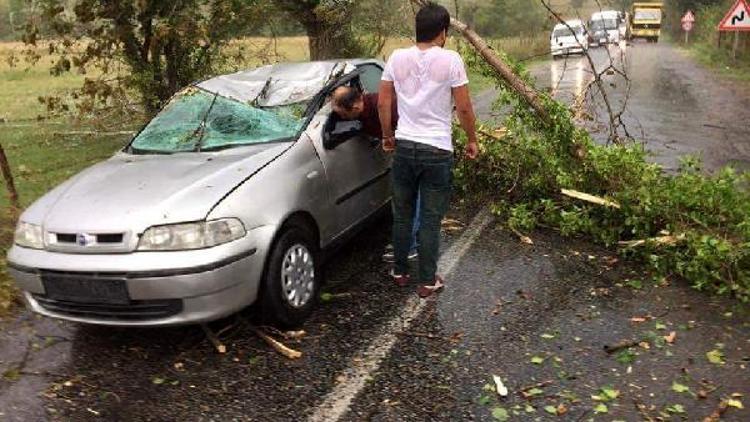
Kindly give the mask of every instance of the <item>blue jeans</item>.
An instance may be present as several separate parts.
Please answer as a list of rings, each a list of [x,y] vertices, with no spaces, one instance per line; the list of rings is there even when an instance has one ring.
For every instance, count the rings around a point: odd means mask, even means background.
[[[417,191],[416,205],[413,218],[412,229],[412,238],[409,251],[409,256],[417,252],[418,252],[418,234],[420,226],[420,216],[419,216],[421,208],[421,196],[419,191]]]
[[[420,283],[432,284],[435,278],[439,251],[441,222],[449,206],[452,187],[452,177],[453,155],[451,151],[443,150],[424,144],[398,139],[392,167],[393,191],[393,213],[394,217],[393,238],[395,261],[395,273],[401,275],[408,273],[408,253],[413,240],[414,218],[418,216],[419,222],[418,236],[419,268],[418,274]],[[415,214],[415,206],[419,201],[419,213]]]

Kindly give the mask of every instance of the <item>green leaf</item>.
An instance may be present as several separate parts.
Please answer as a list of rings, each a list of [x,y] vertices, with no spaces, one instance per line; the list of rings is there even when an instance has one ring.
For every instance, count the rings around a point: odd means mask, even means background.
[[[320,298],[321,302],[328,302],[332,300],[333,296],[331,293],[327,293],[327,292],[325,293],[321,293]]]
[[[680,404],[674,404],[666,408],[666,411],[670,413],[678,414],[682,414],[686,413],[684,407]]]
[[[689,387],[684,385],[677,382],[673,382],[672,386],[672,390],[678,393],[683,393],[691,391]]]
[[[666,330],[667,328],[668,327],[664,324],[660,322],[656,322],[655,327],[655,329],[660,330]]]
[[[734,407],[740,409],[744,409],[743,403],[739,400],[735,399],[729,399],[725,401],[728,407],[729,406]]]
[[[549,405],[544,407],[544,410],[548,413],[553,415],[557,415],[557,409],[555,406]]]
[[[541,365],[545,360],[545,358],[538,356],[533,356],[530,361],[534,364]]]
[[[525,407],[525,412],[528,413],[535,413],[536,411],[536,409],[531,405],[527,404]]]
[[[604,403],[600,403],[594,408],[594,412],[597,414],[608,413],[608,408]]]
[[[164,383],[166,381],[162,378],[158,377],[153,377],[152,379],[152,383],[156,385],[160,385]]]
[[[526,391],[526,393],[527,396],[535,396],[543,394],[543,390],[542,390],[539,388],[532,388]]]
[[[490,403],[491,399],[490,397],[486,395],[482,395],[478,400],[478,404],[484,406],[488,405]]]
[[[492,416],[495,420],[502,421],[506,421],[508,420],[510,416],[507,410],[501,407],[494,407],[492,411]]]
[[[713,364],[722,365],[725,363],[724,360],[724,354],[721,350],[715,349],[706,353],[706,356],[709,362]]]
[[[618,390],[616,390],[609,388],[603,388],[601,391],[603,395],[605,395],[609,400],[613,400],[619,397],[620,393]]]

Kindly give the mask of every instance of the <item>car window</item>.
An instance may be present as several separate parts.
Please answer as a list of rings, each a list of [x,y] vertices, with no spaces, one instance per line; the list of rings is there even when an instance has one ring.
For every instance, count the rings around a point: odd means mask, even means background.
[[[377,93],[379,89],[381,78],[383,71],[379,66],[372,64],[368,64],[359,67],[363,72],[360,76],[360,80],[363,87],[366,92],[373,93]]]
[[[557,38],[559,37],[574,36],[573,32],[567,27],[562,27],[564,28],[559,28],[554,30],[553,35],[553,37]],[[583,28],[581,27],[572,27],[576,32],[579,35],[583,33]]]
[[[131,143],[131,148],[141,153],[167,153],[217,149],[274,141],[295,136],[303,124],[306,105],[302,103],[270,108],[259,108],[197,88],[191,87],[174,97],[170,102],[144,129]]]

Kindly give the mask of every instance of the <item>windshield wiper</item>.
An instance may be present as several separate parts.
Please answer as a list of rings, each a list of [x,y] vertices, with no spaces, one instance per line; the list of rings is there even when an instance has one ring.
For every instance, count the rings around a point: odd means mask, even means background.
[[[201,151],[203,139],[205,135],[206,122],[215,104],[218,97],[218,92],[216,92],[209,107],[206,112],[199,126],[196,130],[191,137],[195,136],[200,131],[200,137],[196,143],[195,151],[197,152]]]

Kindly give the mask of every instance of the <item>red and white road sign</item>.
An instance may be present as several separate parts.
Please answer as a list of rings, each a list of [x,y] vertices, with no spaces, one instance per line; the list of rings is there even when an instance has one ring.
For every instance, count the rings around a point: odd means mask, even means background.
[[[737,0],[730,10],[718,26],[718,31],[750,31],[750,4],[748,4],[747,0]]]
[[[684,16],[682,17],[681,21],[683,24],[687,23],[691,23],[691,24],[695,22],[695,17],[692,11],[688,10]]]
[[[692,31],[693,27],[693,23],[688,21],[684,22],[682,22],[682,29],[687,32]]]

